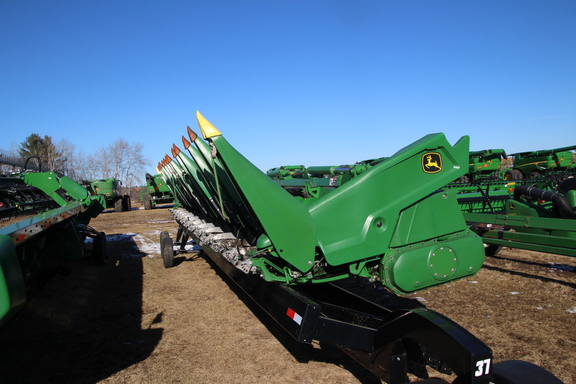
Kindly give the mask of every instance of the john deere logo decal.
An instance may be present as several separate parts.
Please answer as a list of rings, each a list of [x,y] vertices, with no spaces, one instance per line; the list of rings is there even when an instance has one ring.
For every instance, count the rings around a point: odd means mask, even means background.
[[[431,173],[429,174],[437,173],[441,171],[443,166],[442,163],[442,158],[440,154],[435,152],[429,152],[422,155],[422,168],[425,173]]]

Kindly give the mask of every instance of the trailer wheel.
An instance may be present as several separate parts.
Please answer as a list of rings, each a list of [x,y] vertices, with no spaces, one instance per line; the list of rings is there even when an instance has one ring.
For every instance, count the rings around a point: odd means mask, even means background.
[[[167,235],[161,236],[161,240],[160,244],[164,267],[169,268],[173,267],[174,263],[174,259],[173,240]]]
[[[558,378],[548,371],[541,367],[528,362],[516,360],[511,360],[494,364],[492,371],[493,378],[492,383],[495,384],[564,384]]]

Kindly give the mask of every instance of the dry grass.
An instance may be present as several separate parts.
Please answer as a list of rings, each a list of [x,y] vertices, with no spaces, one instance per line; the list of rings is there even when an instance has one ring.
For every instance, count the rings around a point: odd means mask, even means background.
[[[109,259],[106,267],[95,267],[87,260],[70,263],[66,274],[60,274],[48,283],[16,318],[0,330],[1,351],[0,381],[10,383],[258,383],[376,383],[381,382],[351,361],[334,347],[297,343],[247,299],[196,252],[178,255],[174,269],[164,269],[157,245],[160,231],[167,230],[175,237],[177,227],[168,211],[162,208],[150,211],[138,210],[120,213],[103,213],[91,223],[97,230],[106,232],[109,238]],[[550,266],[550,262],[576,267],[576,259],[516,250],[505,250],[496,258],[489,258],[483,270],[475,277],[412,295],[408,299],[444,314],[461,324],[493,348],[495,360],[523,359],[547,368],[568,384],[576,384],[576,313],[567,312],[576,306],[576,272]],[[384,291],[371,291],[380,295]]]

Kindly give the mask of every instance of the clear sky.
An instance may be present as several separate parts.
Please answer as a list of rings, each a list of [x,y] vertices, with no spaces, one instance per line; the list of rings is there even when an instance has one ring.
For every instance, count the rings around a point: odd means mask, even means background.
[[[56,141],[66,138],[84,153],[94,153],[119,138],[141,143],[151,163],[150,173],[175,142],[179,147],[187,125],[198,131],[195,114],[198,109],[244,155],[262,170],[282,165],[322,165],[343,164],[389,155],[429,133],[443,132],[452,144],[465,134],[471,137],[471,150],[502,148],[509,153],[576,145],[576,0],[207,0],[0,0],[0,148],[8,150],[31,134],[50,135]]]

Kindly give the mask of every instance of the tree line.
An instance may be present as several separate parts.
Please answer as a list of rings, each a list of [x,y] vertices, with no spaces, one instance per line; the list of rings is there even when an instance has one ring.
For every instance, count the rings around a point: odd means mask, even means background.
[[[93,154],[76,153],[76,147],[65,138],[55,143],[50,135],[41,136],[36,133],[32,133],[16,148],[17,156],[24,161],[30,158],[39,159],[42,165],[42,170],[51,170],[67,176],[78,182],[89,180],[109,178],[115,178],[122,181],[124,186],[128,187],[141,185],[145,174],[145,167],[151,163],[143,154],[143,145],[139,143],[130,143],[121,137],[105,147],[99,149]]]

